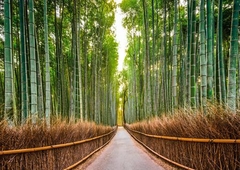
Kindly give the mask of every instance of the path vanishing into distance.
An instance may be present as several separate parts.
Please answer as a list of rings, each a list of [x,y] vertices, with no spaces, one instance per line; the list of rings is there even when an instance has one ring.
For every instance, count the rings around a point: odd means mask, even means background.
[[[127,132],[123,127],[119,127],[117,133],[110,143],[104,148],[101,154],[97,157],[95,161],[90,164],[87,168],[87,170],[164,170],[164,168],[159,165],[155,162],[143,151],[139,148],[133,140],[134,140]]]

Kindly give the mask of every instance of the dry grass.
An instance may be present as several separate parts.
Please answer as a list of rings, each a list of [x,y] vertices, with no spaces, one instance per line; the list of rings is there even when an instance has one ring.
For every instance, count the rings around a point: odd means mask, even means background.
[[[184,137],[191,138],[199,138],[222,139],[240,139],[240,112],[234,114],[220,106],[211,106],[207,109],[209,114],[205,114],[201,111],[192,111],[180,110],[172,116],[164,116],[160,118],[154,118],[150,120],[132,124],[127,126],[131,129],[143,132],[149,134],[164,136]],[[227,144],[205,143],[200,143],[176,141],[172,141],[160,139],[148,138],[137,134],[133,134],[139,139],[158,153],[172,160],[192,168],[205,170],[206,169],[230,169],[228,170],[240,169],[240,144]]]
[[[113,128],[94,124],[95,123],[83,122],[73,123],[69,123],[62,121],[55,121],[51,128],[47,128],[44,124],[31,125],[30,123],[23,126],[11,127],[7,126],[6,122],[2,121],[0,124],[0,150],[9,150],[47,146],[56,144],[60,144],[77,141],[93,137],[104,134],[113,130]],[[10,155],[6,155],[0,156],[0,163],[1,169],[47,169],[52,170],[59,169],[63,169],[71,165],[80,160],[94,150],[106,142],[111,136],[107,136],[102,139],[96,140],[86,143],[69,147],[37,152],[21,154]]]

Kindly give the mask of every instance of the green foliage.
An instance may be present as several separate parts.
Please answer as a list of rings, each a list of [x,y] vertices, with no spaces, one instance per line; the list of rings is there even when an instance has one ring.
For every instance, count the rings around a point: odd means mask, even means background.
[[[117,44],[115,39],[114,38],[113,34],[110,32],[111,33],[107,34],[104,40],[103,45],[103,56],[105,56],[106,60],[106,64],[108,65],[110,74],[110,79],[112,80],[114,79],[114,75],[115,75],[117,71],[118,61],[118,55],[117,50],[118,44]]]
[[[49,54],[51,94],[51,111],[52,115],[65,117],[69,118],[71,101],[71,94],[73,86],[73,77],[77,76],[78,81],[82,83],[76,86],[78,92],[83,92],[83,98],[76,100],[76,107],[83,107],[86,112],[84,110],[84,119],[89,120],[93,120],[94,114],[91,109],[93,105],[99,110],[100,116],[100,123],[104,123],[114,125],[117,108],[117,101],[116,97],[117,89],[116,77],[117,69],[117,60],[118,56],[117,49],[118,45],[114,38],[115,36],[111,29],[114,22],[116,4],[114,0],[104,1],[75,0],[76,6],[73,1],[65,1],[61,0],[51,1],[47,0],[47,5],[48,35],[47,33]],[[40,68],[35,71],[37,75],[42,77],[41,80],[36,82],[37,86],[34,93],[43,95],[44,100],[46,100],[46,95],[45,91],[49,89],[45,84],[46,77],[45,76],[46,67],[45,54],[45,45],[44,35],[45,31],[44,24],[44,0],[34,2],[34,8],[30,10],[32,4],[25,4],[26,9],[24,13],[26,21],[24,24],[26,31],[25,37],[27,41],[25,42],[27,63],[26,66],[28,71],[26,76],[29,80],[26,84],[30,86],[30,76],[32,80],[38,77],[30,75],[30,67],[37,68],[37,64],[33,64],[34,57],[30,61],[30,56],[36,55],[40,60]],[[15,72],[14,79],[16,90],[16,98],[20,99],[21,95],[20,81],[22,72],[18,71],[22,63],[20,52],[20,35],[19,10],[19,3],[16,1],[11,1],[11,10],[14,15],[12,19],[12,29],[14,34],[13,39],[13,53],[15,70],[10,70]],[[4,91],[3,83],[3,67],[4,57],[3,52],[4,48],[3,43],[3,38],[0,38],[0,92]],[[4,38],[2,30],[4,18],[3,11],[0,11],[0,35]],[[21,112],[21,102],[17,99],[18,112]],[[74,63],[78,61],[77,67],[77,72],[74,73]],[[30,87],[28,90],[28,94],[29,103],[34,101],[30,99]],[[99,97],[96,103],[91,103],[97,96]],[[75,20],[73,14],[74,7],[76,7]],[[109,106],[109,109],[101,110],[104,106]],[[76,50],[75,57],[73,55],[74,45]],[[75,44],[73,40],[74,37],[77,41]],[[43,89],[40,88],[40,84],[43,84]],[[93,75],[95,69],[97,75]],[[74,24],[78,26],[73,29]],[[32,20],[34,15],[35,22]],[[35,34],[35,39],[32,35]]]
[[[130,30],[133,28],[138,28],[137,30],[141,29],[138,27],[142,26],[143,22],[142,17],[142,9],[141,4],[139,0],[123,0],[120,6],[122,10],[125,14],[126,15],[124,19],[123,25]]]
[[[208,5],[203,5],[201,11],[201,20],[199,11],[200,7],[199,1],[186,1],[182,5],[178,0],[178,8],[174,10],[174,1],[155,1],[147,0],[143,1],[137,0],[123,0],[120,6],[125,15],[124,20],[124,26],[128,32],[128,46],[125,63],[124,79],[127,91],[126,101],[124,109],[125,120],[129,123],[143,119],[156,115],[160,115],[164,112],[174,112],[172,105],[176,103],[184,107],[190,107],[192,103],[192,108],[202,108],[206,109],[207,103],[206,94],[211,102],[216,101],[219,90],[223,90],[222,97],[226,96],[224,88],[225,83],[233,76],[233,82],[239,81],[236,76],[240,71],[233,69],[231,77],[222,73],[228,69],[227,63],[229,62],[229,50],[233,50],[231,56],[236,56],[237,45],[230,49],[230,35],[233,6],[233,1],[227,0],[223,0],[223,8],[222,31],[223,39],[221,46],[223,50],[222,64],[219,65],[218,54],[218,48],[216,40],[219,37],[217,24],[220,22],[217,19],[219,10],[218,7],[218,1],[211,0],[204,2]],[[179,33],[175,38],[173,29]],[[178,20],[177,28],[174,28],[174,23]],[[238,94],[235,88],[231,94]],[[238,39],[235,34],[232,42]],[[151,101],[147,102],[149,93]],[[221,67],[221,75],[218,68]],[[178,16],[174,17],[177,11]],[[239,100],[234,97],[234,101]],[[143,47],[149,46],[148,49]],[[175,42],[179,39],[179,43]],[[149,53],[149,61],[147,58]]]

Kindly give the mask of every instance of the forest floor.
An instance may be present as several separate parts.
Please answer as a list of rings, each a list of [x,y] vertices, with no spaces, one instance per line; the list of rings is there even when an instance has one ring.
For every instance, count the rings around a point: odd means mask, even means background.
[[[156,170],[173,169],[158,158],[151,154],[131,137],[123,127],[119,127],[117,133],[110,143],[103,149],[88,160],[85,163],[75,169],[99,170]]]

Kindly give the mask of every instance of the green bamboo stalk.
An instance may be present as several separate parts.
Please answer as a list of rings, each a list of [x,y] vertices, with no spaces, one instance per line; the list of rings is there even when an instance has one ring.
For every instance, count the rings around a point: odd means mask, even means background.
[[[187,29],[187,48],[186,65],[186,98],[185,102],[187,102],[184,104],[189,106],[191,102],[190,100],[191,88],[191,79],[190,81],[191,69],[190,65],[191,63],[191,45],[192,37],[191,39],[192,33],[191,34],[192,30],[192,21],[191,23],[192,19],[191,20],[192,16],[192,5],[191,0],[188,0],[187,3],[188,22]]]
[[[35,31],[34,26],[35,28],[34,11],[34,2],[33,0],[29,0],[28,4],[29,6],[29,34],[30,52],[30,90],[31,88],[30,96],[31,100],[30,104],[31,108],[31,118],[33,123],[36,123],[36,120],[38,116],[37,103],[37,80],[36,65],[35,46]]]
[[[150,55],[149,38],[149,30],[148,15],[148,11],[147,6],[148,8],[147,2],[144,0],[142,2],[143,8],[143,12],[144,28],[145,44],[145,48],[144,65],[144,74],[145,90],[145,94],[144,94],[146,99],[145,102],[145,113],[146,117],[149,117],[152,113],[151,93],[150,84],[151,86],[150,77],[151,75],[149,70],[150,62]]]
[[[234,0],[233,5],[232,22],[231,27],[230,46],[230,56],[229,60],[228,77],[229,81],[228,82],[227,104],[230,109],[235,112],[236,110],[236,68],[237,64],[236,63],[238,55],[238,30],[239,18],[240,0]]]
[[[192,24],[192,28],[191,45],[191,106],[194,110],[196,107],[196,0],[192,0],[192,11],[191,16]]]
[[[83,48],[84,64],[84,110],[85,120],[90,120],[89,111],[88,103],[89,99],[89,89],[87,88],[89,84],[88,81],[88,60],[87,56],[88,58],[87,51],[87,37],[86,32],[84,29],[83,39],[83,43],[84,47]],[[85,3],[86,5],[86,0]]]
[[[180,66],[179,80],[178,101],[179,101],[178,103],[179,107],[183,108],[185,103],[186,98],[184,97],[186,84],[186,73],[185,75],[186,70],[185,59],[184,52],[183,48],[184,50],[184,44],[183,35],[182,26],[180,22],[179,40],[179,42],[182,42],[178,45],[180,46],[179,54],[180,52],[180,57],[179,68]],[[180,14],[179,17],[180,19]]]
[[[36,54],[35,52],[36,59],[36,63],[37,79],[37,100],[38,104],[37,102],[38,110],[37,108],[38,112],[38,117],[42,119],[44,116],[44,109],[43,88],[42,73],[40,61],[39,55],[38,42],[37,44],[38,40],[36,27],[35,29],[34,27],[35,35],[36,35],[35,38],[35,44]]]
[[[47,6],[48,0],[44,0],[44,33],[45,51],[45,86],[46,84],[45,91],[46,98],[45,101],[45,117],[47,125],[50,126],[51,107],[51,91],[50,74],[50,68],[49,51],[48,34],[48,21]]]
[[[80,19],[79,14],[80,16],[79,12],[80,13],[78,9],[81,8],[78,5],[78,4],[76,0],[74,0],[76,13],[76,24],[75,28],[76,34],[76,53],[77,57],[78,73],[78,85],[79,87],[78,91],[79,97],[79,101],[78,106],[79,104],[79,110],[78,112],[80,120],[83,121],[83,102],[82,85],[82,79],[81,66],[81,62],[80,51],[79,53],[80,49],[80,40],[79,31],[77,25],[81,24],[80,23]]]
[[[223,52],[222,48],[223,44],[222,42],[223,32],[222,25],[223,27],[223,19],[222,4],[222,0],[219,0],[218,3],[219,3],[218,6],[219,11],[218,14],[218,50],[219,66],[219,70],[220,76],[219,80],[220,88],[220,102],[222,103],[226,103],[226,84],[225,79],[226,79],[225,75],[224,60]]]
[[[172,107],[172,96],[171,98],[172,92],[172,69],[169,68],[169,66],[172,67],[172,39],[171,35],[172,29],[172,22],[173,22],[171,18],[170,12],[169,11],[168,18],[168,54],[167,61],[168,65],[167,72],[167,81],[166,79],[167,85],[167,112],[171,111]],[[170,5],[168,2],[168,9],[170,9]],[[166,44],[165,46],[167,46]]]
[[[205,22],[205,1],[203,0],[201,0],[200,9],[200,62],[201,70],[200,68],[201,82],[201,104],[205,112],[206,109],[207,103],[207,66],[206,49],[206,45]]]
[[[28,98],[28,85],[27,66],[27,61],[26,52],[25,27],[26,22],[25,19],[25,7],[24,0],[20,0],[19,3],[20,24],[20,36],[21,41],[20,45],[21,57],[21,66],[20,64],[21,70],[21,120],[22,124],[23,124],[29,115],[28,104],[29,103]]]
[[[172,68],[173,68],[172,75],[172,96],[173,108],[177,108],[178,104],[177,95],[177,58],[178,42],[178,29],[177,31],[178,23],[178,0],[174,0],[174,29],[173,46],[173,51]]]
[[[215,48],[215,29],[216,31],[215,25],[214,12],[215,14],[214,10],[214,6],[215,0],[212,0],[212,13],[211,17],[212,23],[212,55],[213,71],[213,99],[215,100],[217,97],[217,68],[218,70],[217,65],[218,61],[217,60],[217,54],[216,56],[217,48],[217,44]]]
[[[77,42],[76,41],[77,37],[76,36],[76,5],[76,0],[74,0],[73,12],[72,29],[72,49],[73,67],[73,83],[72,81],[73,87],[72,92],[71,97],[72,95],[71,107],[70,120],[74,122],[76,118],[77,102],[77,70],[77,56],[76,51],[77,51],[76,47]]]
[[[99,95],[98,91],[99,81],[98,82],[99,78],[98,80],[99,73],[97,71],[98,66],[99,68],[98,64],[97,49],[95,49],[94,60],[94,105],[95,103],[94,108],[94,120],[96,123],[100,123],[100,120],[98,106],[98,99],[99,99],[98,95]]]
[[[207,0],[207,98],[210,100],[212,100],[213,96],[213,46],[212,48],[213,44],[213,23],[212,25],[213,20],[212,15],[213,15],[212,6],[212,0]]]
[[[4,35],[5,39],[4,46],[4,59],[5,79],[5,110],[4,117],[6,121],[7,119],[9,123],[12,123],[13,119],[13,117],[11,117],[15,115],[15,106],[14,87],[13,76],[14,72],[13,65],[12,43],[12,26],[11,21],[12,23],[11,8],[11,1],[9,0],[5,0],[4,3]]]
[[[163,79],[161,80],[165,81],[163,83],[163,102],[165,114],[167,111],[167,39],[166,35],[167,33],[166,29],[167,21],[166,19],[167,15],[167,9],[166,5],[167,1],[165,0],[164,1],[164,26],[163,31],[164,35],[163,40],[164,41],[163,44],[163,49],[164,53],[163,51],[164,63],[164,68]]]

